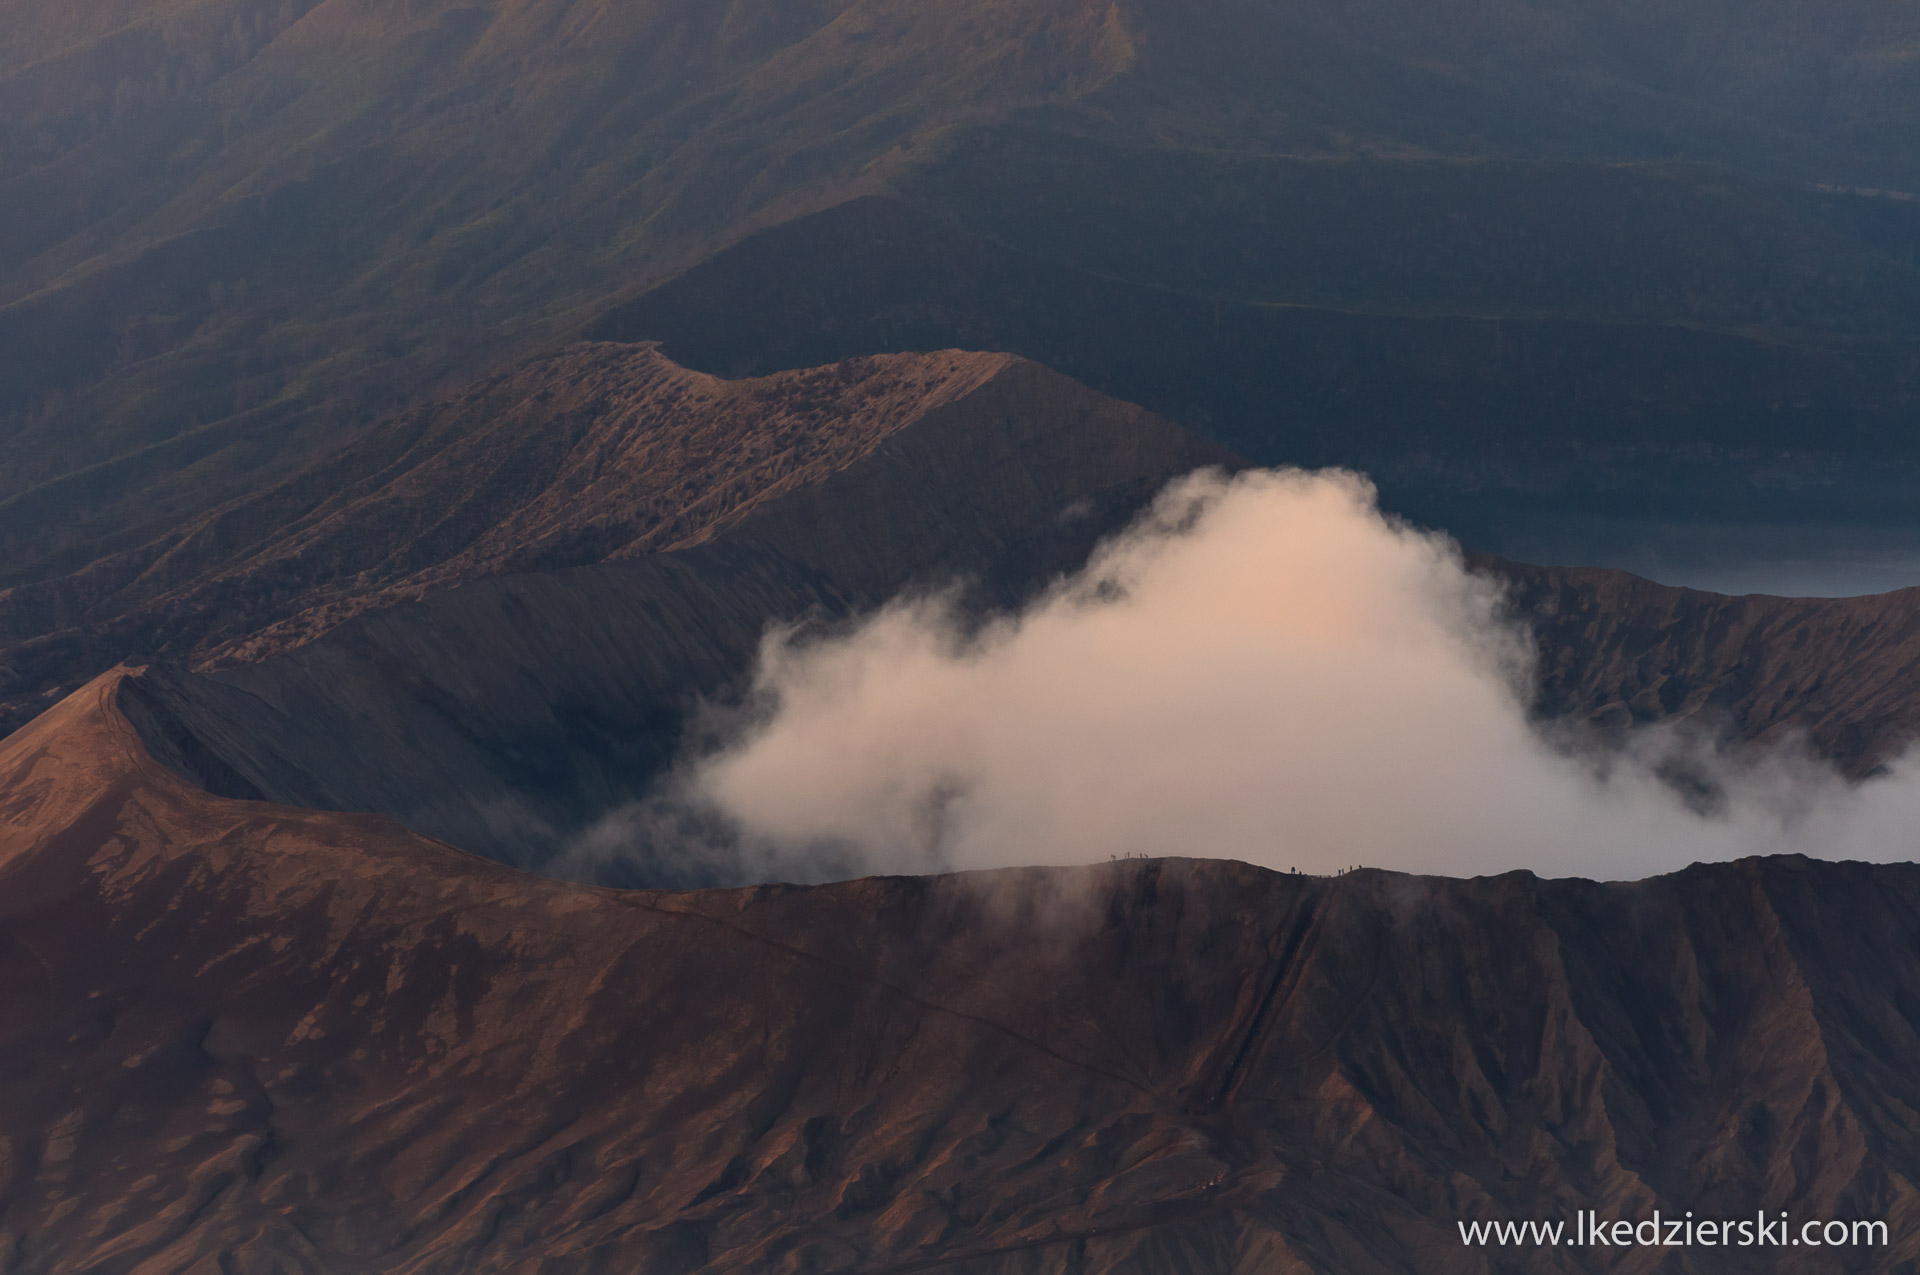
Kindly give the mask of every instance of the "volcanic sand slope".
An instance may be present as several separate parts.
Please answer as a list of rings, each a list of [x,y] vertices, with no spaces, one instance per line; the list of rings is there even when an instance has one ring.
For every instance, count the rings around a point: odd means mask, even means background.
[[[352,446],[303,472],[57,580],[0,591],[0,634],[37,652],[14,663],[94,660],[102,668],[134,649],[205,657],[221,642],[246,638],[255,652],[296,643],[357,612],[478,576],[595,562],[697,543],[771,499],[817,481],[869,454],[881,439],[966,394],[1006,368],[1004,356],[953,353],[855,360],[842,366],[736,384],[686,371],[649,349],[582,345],[531,361],[388,421]],[[14,696],[39,690],[16,682]]]
[[[1009,605],[1080,562],[1090,547],[1179,473],[1232,458],[1136,407],[1105,398],[1036,365],[995,355],[889,356],[751,382],[724,382],[678,369],[649,348],[582,346],[410,415],[284,486],[216,512],[136,553],[6,599],[25,639],[9,650],[17,711],[30,711],[49,688],[120,661],[165,655],[219,669],[212,678],[163,669],[143,683],[141,727],[168,762],[220,792],[332,809],[379,810],[475,851],[526,864],[551,853],[582,826],[644,790],[676,747],[686,712],[746,673],[767,626],[874,608],[903,590],[969,581],[979,604]],[[60,605],[79,613],[50,638],[29,636]],[[653,884],[682,880],[665,864]]]
[[[1649,323],[1769,335],[1890,336],[1920,333],[1920,206],[1902,198],[1771,182],[1724,166],[1667,162],[1592,164],[1493,157],[1276,156],[1123,143],[1012,126],[974,126],[946,131],[939,150],[896,176],[889,193],[1005,247],[1101,277],[1192,295],[1378,314]]]
[[[527,878],[371,818],[212,798],[148,759],[117,703],[132,681],[119,672],[88,686],[0,746],[0,1247],[11,1275],[73,1270],[802,1272],[1221,1272],[1912,1271],[1920,1254],[1920,1083],[1909,1064],[1920,1044],[1920,871],[1780,858],[1704,867],[1630,886],[1506,876],[1458,882],[1367,872],[1321,880],[1196,859],[688,894],[604,892]],[[1817,1257],[1798,1249],[1490,1252],[1460,1245],[1456,1219],[1571,1217],[1579,1207],[1630,1219],[1662,1215],[1886,1219],[1895,1246]]]

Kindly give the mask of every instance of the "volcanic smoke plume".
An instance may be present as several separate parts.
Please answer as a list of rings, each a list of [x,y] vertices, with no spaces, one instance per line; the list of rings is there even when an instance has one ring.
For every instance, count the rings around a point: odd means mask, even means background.
[[[1651,727],[1612,741],[1529,721],[1533,658],[1526,630],[1505,614],[1499,584],[1468,572],[1455,545],[1382,516],[1367,481],[1344,472],[1251,471],[1232,478],[1206,471],[1174,483],[1133,526],[1021,613],[981,623],[963,616],[949,595],[904,598],[837,634],[774,631],[765,640],[745,723],[683,761],[655,799],[608,817],[574,848],[582,861],[628,852],[722,878],[786,878],[1092,861],[1125,854],[1223,857],[1320,873],[1355,864],[1460,875],[1528,868],[1547,875],[1633,878],[1696,861],[1794,849],[1826,857],[1909,859],[1919,798],[1901,773],[1855,787],[1796,747],[1729,751],[1702,732]]]

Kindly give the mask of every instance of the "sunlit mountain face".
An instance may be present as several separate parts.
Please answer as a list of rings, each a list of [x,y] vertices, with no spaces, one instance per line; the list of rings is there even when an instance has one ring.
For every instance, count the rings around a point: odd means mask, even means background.
[[[1333,878],[1183,858],[745,890],[594,892],[521,875],[377,819],[217,798],[129,751],[124,677],[89,685],[0,748],[7,826],[0,1128],[15,1151],[4,1206],[16,1269],[187,1268],[208,1260],[266,1270],[562,1269],[1226,1272],[1502,1268],[1461,1242],[1457,1221],[1696,1218],[1887,1221],[1887,1244],[1861,1247],[1859,1269],[1898,1269],[1912,1252],[1910,1067],[1915,870],[1784,858],[1703,867],[1631,885],[1505,875],[1466,881],[1365,870]],[[1609,1258],[1566,1244],[1540,1248],[1531,1270],[1608,1270]],[[1785,1245],[1734,1252],[1751,1270],[1805,1270]],[[1668,1259],[1684,1271],[1726,1268],[1705,1249]]]
[[[1186,0],[739,0],[0,0],[0,1275],[192,1272],[1107,1275],[1912,1271],[1920,1268],[1915,736],[1920,722],[1920,12],[1869,0]]]

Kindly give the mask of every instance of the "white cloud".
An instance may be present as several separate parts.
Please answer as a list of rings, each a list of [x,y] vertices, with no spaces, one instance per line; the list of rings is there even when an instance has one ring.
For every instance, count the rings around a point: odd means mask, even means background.
[[[1452,543],[1382,518],[1365,481],[1346,473],[1199,473],[1171,486],[1135,526],[1101,548],[1087,568],[1016,615],[970,629],[944,598],[904,599],[832,637],[770,633],[755,681],[756,716],[717,751],[685,761],[659,799],[610,818],[579,849],[588,856],[649,841],[650,857],[744,855],[726,875],[769,877],[1099,861],[1118,854],[1226,857],[1319,873],[1354,864],[1460,875],[1525,867],[1549,875],[1631,878],[1701,860],[1784,850],[1878,858],[1910,858],[1920,795],[1900,777],[1856,788],[1791,748],[1747,758],[1725,755],[1677,730],[1648,730],[1603,756],[1567,730],[1548,740],[1528,721],[1532,656],[1525,631],[1503,615],[1497,586],[1467,571]],[[1723,800],[1701,814],[1659,776],[1677,767],[1706,778]]]

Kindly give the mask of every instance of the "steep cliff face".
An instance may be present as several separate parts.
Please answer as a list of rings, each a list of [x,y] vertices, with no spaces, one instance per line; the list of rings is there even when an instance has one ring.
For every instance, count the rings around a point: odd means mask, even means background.
[[[653,1271],[1270,1272],[1911,1270],[1920,1255],[1920,1090],[1907,1063],[1920,1043],[1920,877],[1912,868],[1765,860],[1707,867],[1629,886],[1508,876],[1458,882],[1367,872],[1320,880],[1195,859],[687,894],[601,892],[528,878],[372,818],[213,798],[152,761],[119,707],[140,682],[116,673],[80,691],[0,747],[0,1247],[11,1271],[190,1269],[341,1271]],[[1569,1218],[1582,1207],[1606,1214],[1887,1219],[1893,1246],[1815,1257],[1791,1248],[1638,1252],[1463,1247],[1457,1219]]]

